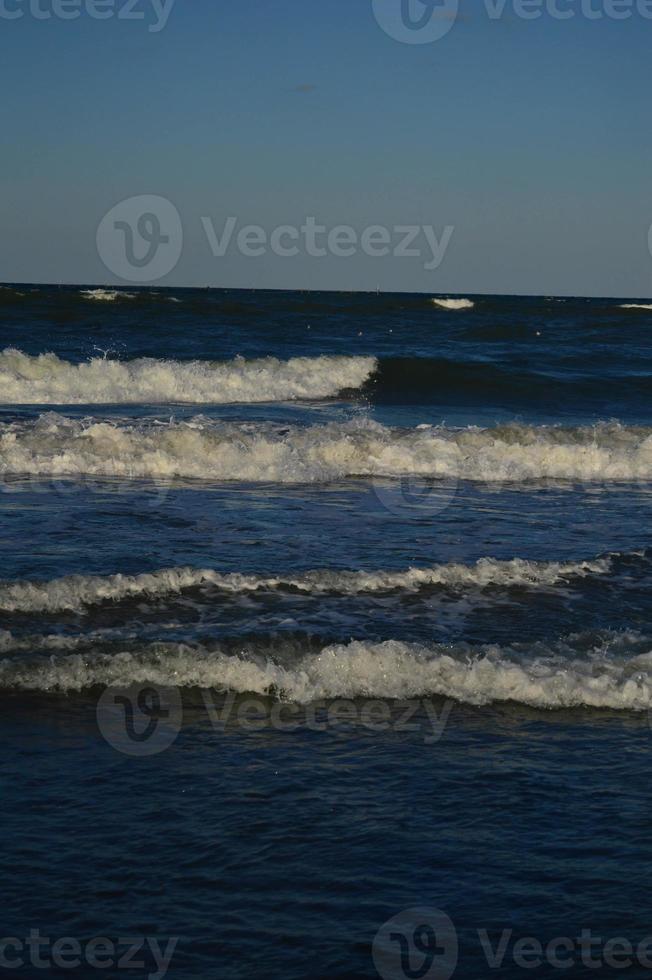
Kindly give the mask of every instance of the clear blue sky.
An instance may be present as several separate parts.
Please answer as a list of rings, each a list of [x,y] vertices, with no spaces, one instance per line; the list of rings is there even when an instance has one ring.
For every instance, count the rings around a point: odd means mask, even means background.
[[[120,200],[142,194],[162,195],[174,203],[183,220],[184,244],[180,262],[159,285],[204,285],[401,290],[652,296],[652,260],[647,243],[652,214],[652,22],[635,14],[629,19],[519,20],[508,1],[503,18],[491,21],[481,0],[461,0],[461,15],[445,38],[423,46],[400,43],[381,31],[368,0],[176,0],[165,28],[154,34],[151,0],[138,0],[146,21],[35,19],[24,0],[24,17],[0,21],[1,120],[0,281],[118,282],[96,255],[95,234],[102,216]],[[419,258],[241,256],[235,248],[219,259],[211,253],[200,218],[210,217],[218,230],[230,215],[270,230],[280,224],[300,225],[309,214],[330,226],[427,224],[456,229],[441,267],[427,271]],[[21,0],[3,0],[7,9],[16,9]]]

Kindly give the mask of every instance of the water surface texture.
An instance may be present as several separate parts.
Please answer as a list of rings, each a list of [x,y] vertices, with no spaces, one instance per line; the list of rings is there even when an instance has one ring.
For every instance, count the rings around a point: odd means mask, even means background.
[[[652,932],[648,887],[652,681],[652,310],[646,300],[432,296],[15,286],[0,288],[0,725],[2,736],[4,935],[92,938],[144,937],[146,965],[52,968],[53,975],[156,976],[152,944],[175,940],[167,975],[175,978],[466,978],[527,975],[517,943],[531,937],[544,948],[534,975],[559,975],[550,941],[563,936],[569,976],[650,975],[641,944]],[[619,937],[633,947],[629,959],[608,944]],[[503,937],[501,963],[486,959]]]

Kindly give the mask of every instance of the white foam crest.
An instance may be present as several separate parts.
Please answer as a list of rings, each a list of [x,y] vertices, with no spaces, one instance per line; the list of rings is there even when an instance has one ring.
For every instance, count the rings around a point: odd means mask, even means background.
[[[433,298],[432,303],[440,308],[453,311],[457,311],[474,308],[475,304],[473,301],[465,298]]]
[[[135,294],[129,293],[122,291],[99,288],[88,290],[82,290],[81,295],[88,299],[95,301],[112,302],[118,299],[131,299],[135,298]]]
[[[130,423],[71,419],[52,413],[35,421],[0,424],[0,473],[51,476],[84,476],[163,479],[182,478],[245,482],[322,483],[349,477],[456,479],[492,483],[550,479],[593,482],[652,480],[652,429],[606,424],[578,428],[514,425],[485,429],[428,427],[407,430],[385,427],[367,418],[315,426],[277,426],[267,423],[227,423],[198,418],[188,422]]]
[[[630,303],[626,304],[622,304],[621,307],[623,309],[631,309],[652,310],[652,304],[643,304]]]
[[[123,688],[138,683],[269,695],[301,704],[332,698],[364,698],[413,699],[437,695],[473,705],[510,702],[547,709],[591,707],[640,711],[652,709],[652,642],[633,633],[611,634],[592,637],[572,637],[551,645],[531,644],[529,648],[489,646],[473,647],[465,644],[426,646],[395,641],[376,643],[356,641],[346,645],[329,645],[320,652],[298,657],[292,665],[283,665],[259,652],[243,649],[238,656],[197,645],[160,643],[138,650],[125,650],[116,654],[53,654],[46,658],[0,661],[0,688],[54,692],[80,691],[99,685]]]
[[[519,559],[503,561],[484,557],[471,566],[455,563],[425,568],[411,568],[405,571],[376,571],[316,570],[293,576],[256,576],[187,567],[173,568],[131,576],[119,574],[110,576],[70,576],[46,582],[0,582],[0,610],[7,612],[81,612],[89,606],[135,597],[155,598],[176,595],[197,587],[210,586],[225,592],[236,593],[289,588],[312,594],[330,593],[351,595],[399,590],[415,592],[424,587],[438,585],[453,589],[497,587],[550,587],[573,578],[608,574],[612,566],[610,557],[580,562],[538,562]]]
[[[0,400],[6,404],[104,404],[167,403],[226,404],[242,402],[256,403],[333,397],[343,390],[359,388],[377,368],[375,358],[335,356],[300,357],[282,361],[273,357],[249,361],[239,358],[229,362],[192,361],[184,362],[146,358],[130,361],[121,361],[97,358],[78,364],[68,362],[51,353],[31,357],[13,348],[0,352]]]

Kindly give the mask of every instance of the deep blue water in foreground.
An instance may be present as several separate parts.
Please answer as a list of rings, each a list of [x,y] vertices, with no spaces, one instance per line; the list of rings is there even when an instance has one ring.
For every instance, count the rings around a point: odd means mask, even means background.
[[[455,310],[426,296],[179,290],[121,290],[117,295],[21,285],[0,290],[0,708],[3,841],[0,974],[42,976],[26,944],[32,929],[50,941],[40,949],[53,976],[158,977],[154,950],[170,950],[167,976],[177,978],[468,980],[485,977],[651,975],[652,929],[649,759],[652,736],[652,310],[633,300],[477,297]],[[128,937],[143,937],[144,964],[118,964]],[[80,944],[68,969],[52,945],[65,937]],[[89,942],[104,936],[104,969],[89,960]]]

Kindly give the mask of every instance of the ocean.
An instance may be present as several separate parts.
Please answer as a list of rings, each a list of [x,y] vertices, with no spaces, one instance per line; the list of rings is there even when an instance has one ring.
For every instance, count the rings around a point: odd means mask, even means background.
[[[648,891],[652,672],[652,305],[647,300],[30,286],[0,288],[0,700],[4,910],[0,962],[20,975],[128,977],[437,980],[560,975],[650,976],[652,920]]]

